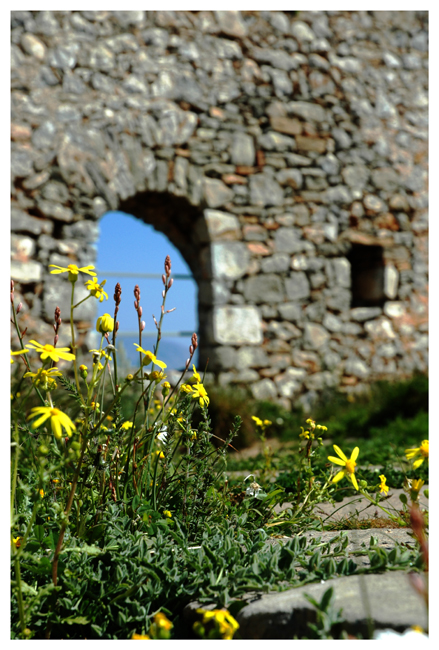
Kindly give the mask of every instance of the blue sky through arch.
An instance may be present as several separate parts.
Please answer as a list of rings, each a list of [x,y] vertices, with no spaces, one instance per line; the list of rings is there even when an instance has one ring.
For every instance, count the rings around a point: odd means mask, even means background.
[[[191,271],[179,252],[165,235],[132,216],[118,211],[112,211],[105,214],[100,220],[100,236],[98,241],[97,260],[96,266],[99,280],[107,279],[105,289],[109,296],[108,300],[98,304],[98,315],[114,313],[114,302],[113,298],[115,283],[120,282],[122,289],[122,300],[119,311],[120,331],[137,332],[137,314],[134,308],[134,286],[138,284],[141,292],[142,318],[146,323],[145,332],[155,332],[152,314],[159,320],[163,286],[161,278],[123,277],[123,273],[154,274],[163,274],[166,255],[170,254],[172,265],[172,275],[183,274],[192,276]],[[174,279],[174,283],[167,296],[166,309],[176,308],[175,312],[165,315],[163,323],[163,333],[181,331],[193,332],[198,330],[197,301],[197,286],[195,280],[191,279]],[[171,368],[176,369],[183,368],[188,355],[190,336],[178,338],[164,336],[160,344],[159,358]],[[133,343],[138,341],[137,336],[120,337],[129,359],[135,364],[139,361]],[[142,347],[151,350],[156,338],[147,338],[142,334]],[[104,273],[115,272],[115,276]]]

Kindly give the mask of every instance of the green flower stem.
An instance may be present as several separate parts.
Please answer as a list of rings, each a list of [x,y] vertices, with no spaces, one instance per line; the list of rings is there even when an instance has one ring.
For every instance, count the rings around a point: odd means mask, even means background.
[[[73,309],[77,308],[80,305],[87,300],[93,296],[90,294],[84,298],[76,304],[73,307]],[[74,287],[74,282],[73,285]]]
[[[72,282],[71,302],[70,313],[71,336],[72,342],[72,351],[75,356],[74,357],[73,361],[75,380],[77,392],[84,407],[85,403],[80,389],[80,385],[78,371],[77,358],[75,341],[74,326],[73,314],[75,306],[74,305],[74,296],[75,282]]]
[[[369,494],[365,492],[361,489],[359,489],[359,492],[374,505],[378,507],[390,517],[390,519],[399,523],[404,523],[401,519],[401,518],[396,515],[392,514],[385,508],[375,499],[372,498]]]

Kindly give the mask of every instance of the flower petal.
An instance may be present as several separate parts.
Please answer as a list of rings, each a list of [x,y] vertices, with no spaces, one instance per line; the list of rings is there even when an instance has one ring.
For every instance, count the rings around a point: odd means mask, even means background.
[[[347,473],[343,470],[336,474],[332,480],[333,483],[336,483],[343,479],[346,474]]]
[[[329,456],[328,459],[329,460],[334,463],[343,466],[345,466],[345,462],[338,458],[337,457]]]
[[[346,456],[343,452],[338,446],[334,444],[333,447],[335,451],[340,458],[346,462],[348,460]]]
[[[350,460],[355,462],[359,454],[359,447],[355,447],[351,455],[351,456]]]

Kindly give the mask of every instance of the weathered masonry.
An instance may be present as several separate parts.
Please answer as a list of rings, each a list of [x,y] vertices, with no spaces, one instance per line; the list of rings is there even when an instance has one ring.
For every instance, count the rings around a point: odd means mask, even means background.
[[[400,378],[427,367],[427,147],[428,13],[423,11],[319,11],[311,12],[227,11],[15,11],[12,15],[12,275],[23,301],[23,322],[30,336],[51,340],[54,306],[59,303],[66,321],[68,301],[59,289],[62,276],[49,276],[47,264],[94,263],[99,218],[110,209],[122,209],[165,233],[186,259],[198,284],[201,362],[210,357],[209,369],[220,383],[245,382],[256,397],[308,403],[315,394],[332,385],[354,393],[376,378]],[[79,334],[91,326],[94,306],[87,301],[77,323]]]

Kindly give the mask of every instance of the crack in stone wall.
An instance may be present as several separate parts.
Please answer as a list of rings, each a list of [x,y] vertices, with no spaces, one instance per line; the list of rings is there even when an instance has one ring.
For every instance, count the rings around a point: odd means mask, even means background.
[[[30,336],[49,337],[56,303],[66,316],[68,305],[59,283],[48,273],[48,264],[93,263],[99,218],[109,210],[124,210],[164,232],[187,260],[199,288],[200,364],[208,357],[211,375],[221,384],[246,383],[256,398],[278,400],[287,407],[300,400],[306,408],[319,393],[332,386],[355,395],[372,380],[399,378],[427,369],[427,279],[428,13],[424,11],[259,11],[12,11],[12,153],[12,275],[23,303],[23,322]],[[381,285],[372,305],[358,303],[360,278],[352,276],[352,256],[359,249]],[[77,328],[83,339],[95,316],[89,300],[78,313]],[[377,247],[383,269],[372,267]]]

